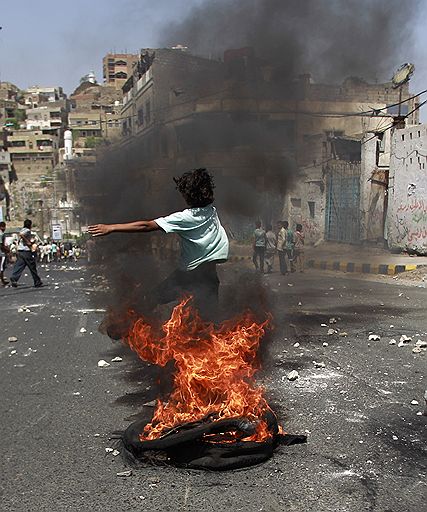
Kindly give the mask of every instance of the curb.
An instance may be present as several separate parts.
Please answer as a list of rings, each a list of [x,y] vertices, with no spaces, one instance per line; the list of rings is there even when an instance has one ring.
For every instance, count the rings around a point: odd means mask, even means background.
[[[426,265],[406,264],[380,264],[360,263],[336,261],[315,260],[311,259],[306,261],[305,268],[313,268],[321,270],[332,270],[351,273],[365,273],[372,274],[393,275],[407,271],[412,271],[418,268],[424,267]],[[253,260],[251,256],[232,256],[227,260],[230,262],[236,262],[249,261]]]
[[[363,273],[374,274],[393,275],[407,271],[411,271],[423,266],[424,265],[408,264],[381,264],[359,263],[335,261],[328,261],[308,260],[306,263],[306,267],[310,268],[314,268],[322,270],[333,270],[351,273]]]

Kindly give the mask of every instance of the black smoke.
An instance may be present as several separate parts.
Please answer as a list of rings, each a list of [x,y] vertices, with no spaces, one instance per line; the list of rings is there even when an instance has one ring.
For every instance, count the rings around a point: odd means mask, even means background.
[[[294,77],[299,73],[310,73],[320,82],[331,83],[342,80],[348,76],[358,76],[369,81],[380,80],[387,81],[398,65],[405,61],[405,52],[412,44],[413,27],[420,4],[419,0],[402,1],[398,0],[208,0],[197,6],[183,22],[169,24],[162,32],[166,35],[162,42],[166,46],[178,43],[189,47],[190,51],[205,56],[222,58],[223,52],[230,48],[253,47],[258,57],[281,67],[288,77]]]

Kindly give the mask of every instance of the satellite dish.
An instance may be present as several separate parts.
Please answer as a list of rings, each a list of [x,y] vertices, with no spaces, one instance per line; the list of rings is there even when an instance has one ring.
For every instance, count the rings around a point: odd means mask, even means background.
[[[398,68],[398,69],[394,74],[392,78],[393,87],[395,88],[399,87],[410,80],[415,70],[415,65],[411,63],[405,63]]]

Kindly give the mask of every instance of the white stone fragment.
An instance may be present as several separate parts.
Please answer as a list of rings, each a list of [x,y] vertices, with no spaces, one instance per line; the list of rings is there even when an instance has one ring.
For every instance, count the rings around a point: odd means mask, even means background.
[[[412,341],[412,338],[404,334],[400,336],[400,342],[408,343]]]
[[[427,341],[421,340],[420,339],[415,343],[416,347],[425,348],[427,348]]]
[[[98,367],[103,368],[110,366],[110,364],[104,360],[99,360],[97,364],[98,364]]]
[[[313,361],[314,366],[317,368],[325,368],[326,366],[324,362],[319,362]]]
[[[112,453],[113,456],[116,456],[120,454],[120,451],[116,450],[115,449]]]
[[[293,381],[299,378],[299,374],[298,371],[294,370],[293,370],[287,375],[287,379],[290,381]]]
[[[86,333],[87,331],[87,329],[83,327],[81,328],[80,329],[80,333]]]
[[[323,347],[327,347],[330,345],[326,342],[323,342],[322,346],[323,344]]]
[[[369,341],[378,341],[380,340],[380,336],[376,334],[370,334],[368,338]]]
[[[106,449],[105,447],[105,452],[108,453],[110,453],[114,451],[113,448],[107,447]]]
[[[389,342],[389,345],[396,345],[397,341],[395,339],[391,339]]]
[[[10,336],[9,338],[8,336],[8,341],[11,342],[17,342],[18,338],[14,336]]]
[[[411,405],[419,405],[419,402],[416,400],[412,400],[411,403]]]
[[[337,323],[337,319],[333,317],[329,319],[329,324],[333,324]]]
[[[127,470],[129,471],[118,472],[116,475],[119,477],[128,477],[132,476],[132,470]]]
[[[111,361],[112,362],[122,362],[123,360],[122,358],[117,356],[118,357],[114,357]]]
[[[297,342],[293,344],[293,347],[298,348],[300,345],[301,344]]]
[[[332,335],[336,333],[336,330],[331,328],[329,328],[327,332],[327,335]]]

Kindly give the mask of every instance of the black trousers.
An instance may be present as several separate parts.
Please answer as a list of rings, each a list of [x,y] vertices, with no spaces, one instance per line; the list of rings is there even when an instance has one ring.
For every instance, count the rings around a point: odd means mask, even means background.
[[[218,313],[219,299],[219,280],[216,269],[216,262],[208,262],[200,265],[195,269],[191,271],[176,270],[157,286],[152,290],[148,299],[154,307],[159,304],[165,304],[183,298],[184,294],[189,294],[193,296],[195,306],[199,311],[203,319],[215,321]]]
[[[260,269],[261,272],[264,272],[264,263],[265,251],[265,247],[255,246],[253,252],[253,257],[252,259],[256,269]],[[259,263],[258,265],[258,261],[259,259]]]
[[[25,268],[28,267],[31,273],[35,286],[41,285],[41,280],[37,272],[36,262],[36,258],[35,254],[30,251],[18,251],[17,256],[17,260],[14,266],[13,271],[11,277],[11,281],[17,282],[21,276]]]

